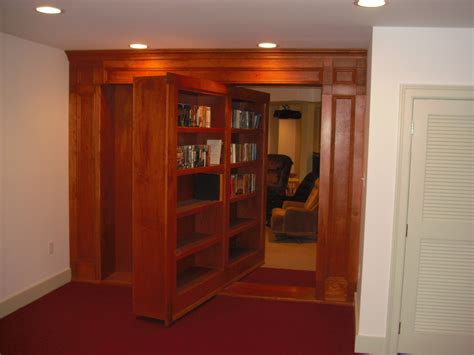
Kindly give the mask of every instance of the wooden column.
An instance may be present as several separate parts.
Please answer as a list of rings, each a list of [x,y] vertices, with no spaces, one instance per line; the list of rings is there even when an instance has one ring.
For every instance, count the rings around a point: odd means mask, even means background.
[[[88,65],[83,66],[77,65],[70,65],[70,109],[69,132],[69,183],[70,199],[69,203],[70,217],[70,252],[72,275],[73,280],[92,281],[100,280],[100,190],[100,111],[102,72],[100,66]]]
[[[318,251],[316,271],[316,288],[317,298],[332,301],[351,302],[357,286],[358,254],[361,205],[363,145],[364,140],[365,96],[365,80],[366,66],[364,60],[327,58],[324,60],[323,81],[321,131],[321,151],[320,196]]]

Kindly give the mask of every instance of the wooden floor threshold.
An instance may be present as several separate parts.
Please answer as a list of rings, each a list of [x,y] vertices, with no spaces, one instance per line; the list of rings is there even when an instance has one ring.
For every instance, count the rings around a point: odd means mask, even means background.
[[[315,288],[311,287],[288,286],[282,285],[275,285],[255,283],[245,282],[235,282],[220,292],[219,295],[231,296],[236,297],[253,298],[290,301],[299,302],[308,302],[322,304],[328,304],[346,306],[353,306],[353,303],[349,302],[339,302],[324,300],[318,300],[315,296]]]

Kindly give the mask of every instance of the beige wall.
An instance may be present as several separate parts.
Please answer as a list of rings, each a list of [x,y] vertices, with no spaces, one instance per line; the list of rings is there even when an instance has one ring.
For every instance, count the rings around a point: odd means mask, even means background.
[[[369,139],[368,156],[367,185],[362,267],[360,295],[359,335],[365,336],[384,337],[386,333],[393,233],[396,173],[399,130],[400,84],[465,85],[473,85],[473,48],[474,29],[404,28],[374,27],[372,41]]]
[[[269,153],[285,154],[291,157],[294,163],[292,169],[292,173],[296,173],[301,179],[312,170],[312,151],[319,152],[320,140],[320,102],[286,102],[273,102],[270,104],[269,145]],[[298,110],[303,114],[301,120],[279,120],[272,117],[275,110],[281,108],[283,104],[289,105],[291,109]]]
[[[279,120],[273,117],[273,112],[280,106],[277,104],[270,103],[269,107],[269,111],[270,113],[268,118],[269,122],[268,135],[268,154],[278,154],[279,131]]]
[[[3,92],[4,82],[4,34],[0,32],[0,302],[3,298],[4,292],[4,260],[5,260],[3,243],[4,235],[3,208],[3,202],[4,197],[3,190],[3,181],[4,159],[4,112]],[[2,20],[1,17],[1,11],[0,14],[0,25]]]
[[[278,120],[279,127],[278,146],[278,154],[281,154],[289,156],[292,159],[293,163],[291,171],[293,173],[299,172],[301,151],[299,142],[301,138],[301,120]]]
[[[1,127],[0,174],[1,178],[0,203],[1,221],[0,256],[3,272],[3,279],[0,300],[5,299],[69,268],[68,207],[68,61],[63,51],[28,41],[6,34],[1,34],[1,71],[0,82],[2,89],[0,94],[1,106]],[[54,242],[54,253],[49,256],[48,249],[48,242]]]

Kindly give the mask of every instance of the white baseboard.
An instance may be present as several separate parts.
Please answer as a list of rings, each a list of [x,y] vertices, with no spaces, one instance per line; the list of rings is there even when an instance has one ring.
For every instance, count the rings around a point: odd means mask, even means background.
[[[354,301],[355,323],[356,336],[355,343],[355,352],[359,353],[378,354],[384,354],[385,350],[385,337],[380,337],[359,335],[359,331],[358,327],[359,323],[359,301],[357,291],[354,296]]]
[[[384,354],[385,350],[385,338],[383,337],[356,335],[355,344],[355,352],[359,353],[378,354]]]
[[[359,303],[358,292],[355,292],[354,295],[354,310],[355,328],[355,332],[356,336],[358,334],[359,316]]]
[[[31,287],[12,296],[0,302],[0,319],[27,305],[71,281],[71,271],[69,268],[51,277],[41,281]]]

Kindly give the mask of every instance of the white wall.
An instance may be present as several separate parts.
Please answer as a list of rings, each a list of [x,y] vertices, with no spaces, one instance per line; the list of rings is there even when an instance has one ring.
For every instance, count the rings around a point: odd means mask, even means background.
[[[68,205],[68,61],[63,51],[28,41],[2,33],[1,38],[0,80],[1,88],[0,100],[1,106],[0,136],[2,149],[0,151],[0,209],[1,217],[0,258],[3,268],[3,286],[0,290],[0,300],[3,300],[69,268]],[[54,254],[49,256],[48,245],[50,241],[54,243]]]
[[[374,27],[372,40],[370,118],[366,205],[365,232],[363,247],[362,274],[360,293],[359,335],[366,336],[385,337],[387,319],[394,208],[396,167],[399,126],[399,106],[400,84],[407,84],[473,85],[473,63],[474,29],[403,28]]]

